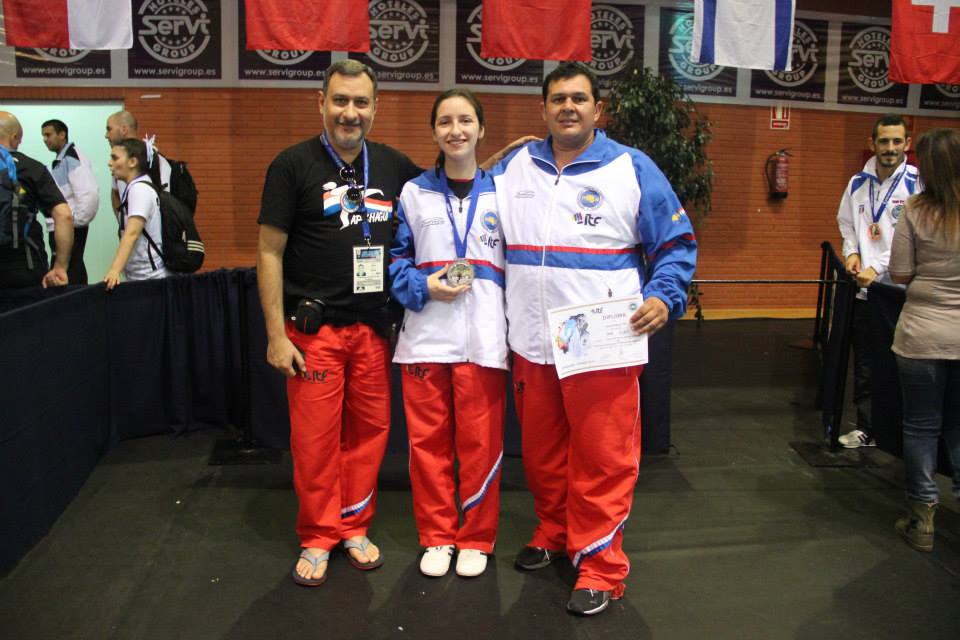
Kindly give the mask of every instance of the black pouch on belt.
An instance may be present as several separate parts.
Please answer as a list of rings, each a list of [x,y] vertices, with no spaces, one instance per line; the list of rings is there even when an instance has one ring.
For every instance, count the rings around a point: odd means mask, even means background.
[[[324,317],[324,311],[322,306],[316,301],[309,299],[301,299],[298,303],[296,311],[293,320],[295,326],[298,331],[304,334],[313,335],[317,333],[323,323]]]

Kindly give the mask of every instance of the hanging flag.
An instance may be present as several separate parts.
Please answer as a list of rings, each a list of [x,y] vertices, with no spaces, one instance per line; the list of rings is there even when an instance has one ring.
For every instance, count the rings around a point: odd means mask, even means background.
[[[960,0],[894,0],[892,9],[889,80],[902,83],[933,84],[960,84]]]
[[[520,58],[544,60],[571,60],[590,61],[592,56],[591,41],[591,0],[570,0],[559,2],[552,0],[484,0],[482,4],[481,58]]]
[[[695,0],[694,15],[694,27],[691,58],[697,63],[736,67],[782,71],[790,71],[795,10],[795,0]]]
[[[131,0],[3,0],[6,45],[33,48],[91,49],[130,49],[133,44],[132,15]]]
[[[369,2],[365,0],[246,0],[246,49],[251,50],[295,50],[367,52],[370,48],[369,19]]]

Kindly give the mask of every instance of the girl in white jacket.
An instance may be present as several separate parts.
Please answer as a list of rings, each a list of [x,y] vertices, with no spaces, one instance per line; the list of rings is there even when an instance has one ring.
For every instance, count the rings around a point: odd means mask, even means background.
[[[398,208],[399,226],[391,253],[391,293],[406,309],[394,360],[403,365],[403,394],[410,448],[410,468],[415,516],[420,542],[426,549],[420,561],[421,572],[432,577],[446,574],[457,551],[456,574],[467,577],[481,575],[494,546],[499,512],[499,486],[502,457],[507,353],[504,296],[503,244],[492,179],[478,167],[475,151],[484,134],[483,109],[469,90],[451,89],[437,97],[431,115],[432,134],[440,149],[437,166],[404,185]],[[459,462],[459,511],[456,497],[455,456]]]

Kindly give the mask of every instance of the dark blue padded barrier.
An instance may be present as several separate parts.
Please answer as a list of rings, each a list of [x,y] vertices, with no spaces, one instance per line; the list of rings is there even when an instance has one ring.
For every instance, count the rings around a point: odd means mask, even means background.
[[[37,295],[37,302],[0,315],[0,488],[0,571],[6,571],[47,532],[62,511],[70,503],[110,443],[110,388],[106,307],[102,291],[89,286],[55,296]]]
[[[266,338],[253,269],[236,269],[122,284],[110,293],[101,284],[52,290],[0,291],[0,464],[3,492],[0,496],[0,572],[8,569],[45,533],[74,496],[101,455],[119,440],[219,425],[245,432],[264,445],[281,449],[289,447],[289,427],[284,378],[265,363]],[[643,447],[646,454],[667,452],[670,442],[669,408],[673,324],[653,336],[649,346],[650,362],[642,379]],[[393,420],[388,450],[405,452],[407,440],[400,393],[399,367],[392,368]],[[504,450],[509,455],[520,454],[520,432],[510,395]]]

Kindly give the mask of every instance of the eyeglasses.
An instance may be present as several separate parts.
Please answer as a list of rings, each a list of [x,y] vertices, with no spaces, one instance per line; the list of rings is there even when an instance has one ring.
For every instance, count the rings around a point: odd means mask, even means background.
[[[343,181],[348,183],[348,188],[346,194],[347,200],[353,204],[359,206],[363,199],[363,191],[361,187],[356,181],[356,172],[353,166],[349,165],[344,165],[340,170],[340,176]]]

